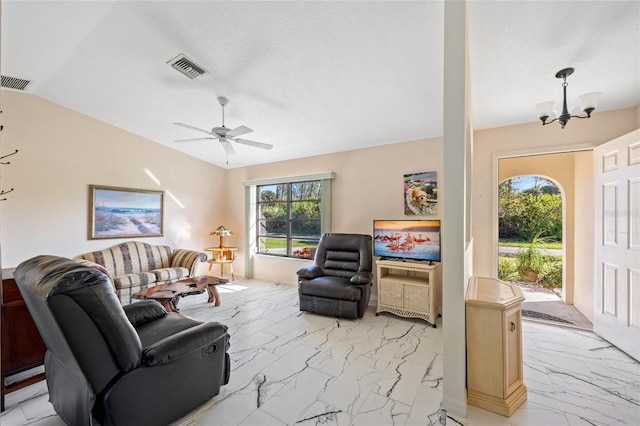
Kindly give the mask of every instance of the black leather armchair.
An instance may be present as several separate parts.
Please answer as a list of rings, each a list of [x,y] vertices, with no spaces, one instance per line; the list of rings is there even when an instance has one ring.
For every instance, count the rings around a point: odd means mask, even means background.
[[[15,279],[46,346],[45,369],[50,401],[58,414],[69,425],[88,425],[97,421],[100,425],[166,425],[187,414],[217,394],[221,386],[228,383],[230,367],[228,352],[229,338],[226,326],[218,323],[205,323],[174,313],[167,313],[159,303],[151,300],[143,301],[122,307],[117,297],[111,280],[103,272],[68,259],[54,256],[37,256],[20,264],[14,273]]]
[[[314,260],[314,265],[298,270],[299,307],[301,311],[307,311],[319,314],[353,319],[362,318],[370,299],[373,276],[372,269],[372,239],[370,235],[350,234],[324,234],[320,240]]]

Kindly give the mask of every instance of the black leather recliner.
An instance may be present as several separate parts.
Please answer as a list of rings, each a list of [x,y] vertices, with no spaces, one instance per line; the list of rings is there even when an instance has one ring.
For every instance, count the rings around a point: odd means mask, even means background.
[[[324,234],[320,240],[314,260],[314,265],[298,270],[299,307],[301,311],[307,311],[319,314],[353,319],[362,318],[370,299],[373,276],[372,269],[372,239],[370,235],[352,234]]]
[[[122,307],[116,295],[113,284],[103,272],[68,259],[54,256],[37,256],[20,264],[13,275],[46,346],[45,370],[50,402],[63,421],[70,425],[88,425],[97,421],[100,425],[166,425],[180,418],[218,394],[221,386],[228,383],[230,368],[228,352],[229,338],[226,326],[215,322],[203,323],[176,313],[167,313],[158,302],[147,300]]]

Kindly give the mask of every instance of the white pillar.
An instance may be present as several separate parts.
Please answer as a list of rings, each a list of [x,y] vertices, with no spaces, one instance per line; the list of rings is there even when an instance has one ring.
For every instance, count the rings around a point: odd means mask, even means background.
[[[446,0],[445,4],[444,23],[444,141],[443,152],[444,156],[442,250],[443,274],[443,347],[444,356],[443,377],[443,408],[447,410],[449,415],[465,418],[467,412],[466,395],[465,303],[464,305],[465,279],[468,275],[466,257],[466,223],[465,219],[467,214],[465,177],[466,167],[465,147],[470,136],[467,109],[467,83],[466,20],[466,1]]]

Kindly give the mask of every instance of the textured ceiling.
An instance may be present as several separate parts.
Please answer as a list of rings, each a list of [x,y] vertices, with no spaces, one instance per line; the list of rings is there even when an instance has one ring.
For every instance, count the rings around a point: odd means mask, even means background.
[[[2,75],[32,80],[26,91],[220,166],[237,167],[442,135],[443,29],[444,3],[439,1],[300,2],[184,1],[2,1]],[[517,1],[470,1],[468,9],[474,127],[485,128],[537,121],[534,105],[547,100],[561,101],[561,81],[554,78],[555,72],[570,65],[577,70],[568,80],[569,103],[574,105],[579,94],[595,91],[604,92],[597,112],[640,105],[640,1],[573,1],[551,2]],[[221,125],[221,109],[216,100],[217,95],[231,99],[224,118],[228,128],[246,125],[255,131],[241,137],[274,145],[270,152],[237,144],[227,166],[223,148],[214,140],[177,144],[174,139],[195,138],[204,135],[170,124],[178,121],[206,129]],[[211,73],[192,80],[172,69],[167,63],[182,52]]]

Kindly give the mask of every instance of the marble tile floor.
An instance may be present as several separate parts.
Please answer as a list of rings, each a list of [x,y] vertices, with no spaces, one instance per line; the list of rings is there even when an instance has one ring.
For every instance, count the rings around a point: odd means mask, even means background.
[[[298,312],[296,287],[246,280],[219,287],[223,303],[218,308],[206,303],[206,295],[183,298],[178,305],[182,313],[201,320],[216,320],[228,325],[231,338],[232,373],[230,383],[223,387],[220,394],[198,409],[176,422],[175,426],[221,425],[438,425],[442,393],[442,327],[434,328],[420,320],[400,318],[387,313],[376,316],[374,308],[370,307],[363,320],[343,320]],[[524,322],[524,372],[529,398],[509,419],[471,406],[465,419],[447,418],[447,425],[533,425],[537,426],[586,425],[640,425],[640,364],[590,332],[531,322]],[[0,415],[1,426],[35,425],[52,426],[63,424],[48,402],[45,381],[6,395],[7,410]]]

